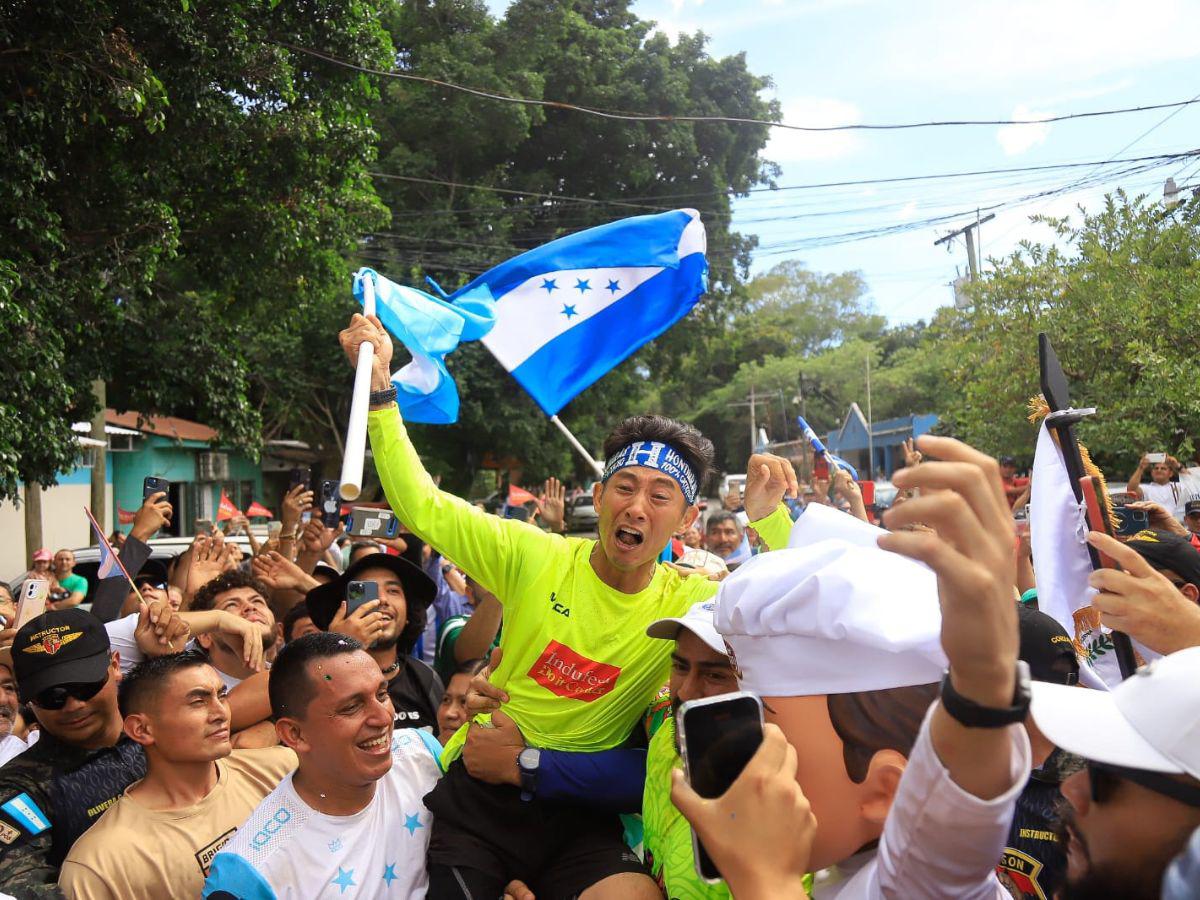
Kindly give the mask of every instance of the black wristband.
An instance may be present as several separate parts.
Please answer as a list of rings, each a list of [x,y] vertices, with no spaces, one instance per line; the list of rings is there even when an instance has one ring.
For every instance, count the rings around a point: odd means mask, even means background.
[[[985,707],[959,694],[954,688],[948,670],[943,680],[941,688],[941,703],[946,712],[963,726],[975,728],[997,728],[1024,721],[1030,705],[1030,677],[1028,664],[1019,660],[1017,664],[1016,682],[1012,706],[1005,708]]]
[[[369,393],[369,406],[381,406],[396,402],[397,396],[397,388],[392,384],[388,389]]]

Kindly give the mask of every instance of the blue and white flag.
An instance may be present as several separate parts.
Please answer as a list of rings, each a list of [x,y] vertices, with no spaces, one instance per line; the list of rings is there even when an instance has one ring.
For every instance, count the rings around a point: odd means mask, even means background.
[[[687,314],[707,288],[706,234],[696,210],[684,209],[629,218],[566,236],[520,255],[484,273],[450,298],[455,301],[480,290],[496,299],[496,325],[483,342],[548,415],[554,415],[574,397]]]
[[[443,358],[457,347],[460,341],[480,340],[494,325],[495,305],[486,291],[463,289],[449,302],[421,291],[396,284],[369,268],[363,268],[354,276],[353,293],[360,305],[364,301],[363,281],[370,278],[374,284],[377,316],[389,333],[409,350],[413,359],[392,376],[401,412],[407,422],[449,424],[458,420],[459,400],[456,384],[446,368]]]
[[[802,416],[797,416],[798,424],[804,436],[809,442],[815,452],[824,456],[834,467],[848,471],[854,481],[860,481],[857,469],[843,459],[829,452],[815,432]]]

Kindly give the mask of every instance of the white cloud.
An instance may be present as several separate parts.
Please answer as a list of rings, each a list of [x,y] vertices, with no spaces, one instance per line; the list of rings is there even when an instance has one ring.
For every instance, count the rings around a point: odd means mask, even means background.
[[[803,132],[777,128],[772,130],[771,137],[763,153],[765,157],[779,163],[841,159],[859,152],[864,145],[859,133],[850,131],[828,132]],[[783,121],[789,124],[812,126],[835,126],[861,123],[861,112],[855,104],[835,98],[803,97],[784,101],[782,105]]]
[[[1051,130],[1050,123],[1041,122],[1034,124],[1004,125],[999,127],[995,136],[1007,156],[1019,155],[1045,142]],[[1011,118],[1015,120],[1032,120],[1048,118],[1053,114],[1044,112],[1036,112],[1023,104],[1018,104],[1014,110]]]
[[[933,3],[905,5],[914,13],[885,36],[886,52],[879,61],[890,78],[936,84],[940,90],[964,93],[994,90],[999,83],[1014,84],[1049,78],[1081,83],[1115,72],[1133,72],[1174,60],[1189,59],[1200,55],[1200,43],[1186,38],[1200,30],[1200,5],[1188,0],[1146,0],[1134,5],[1125,0],[1011,0],[1005,3],[962,3],[957,0],[939,0]]]

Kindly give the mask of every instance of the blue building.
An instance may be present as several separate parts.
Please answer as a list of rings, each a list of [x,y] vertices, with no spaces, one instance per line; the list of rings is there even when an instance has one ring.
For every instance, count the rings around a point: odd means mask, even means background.
[[[931,431],[940,419],[936,414],[912,415],[876,421],[868,428],[867,420],[857,403],[852,403],[840,428],[827,434],[824,440],[828,449],[856,467],[864,479],[869,471],[889,479],[893,472],[904,465],[903,441]],[[874,455],[871,466],[867,466],[869,450],[872,446]]]

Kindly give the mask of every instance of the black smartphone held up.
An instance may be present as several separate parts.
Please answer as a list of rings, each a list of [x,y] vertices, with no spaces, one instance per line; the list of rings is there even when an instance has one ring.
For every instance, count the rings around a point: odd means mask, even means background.
[[[311,472],[309,468],[305,467],[292,468],[290,473],[289,490],[294,489],[296,485],[303,485],[307,488],[311,482]]]
[[[676,725],[678,731],[686,775],[691,786],[701,797],[714,798],[724,795],[762,744],[763,716],[761,699],[749,692],[736,692],[684,703],[680,708]],[[722,877],[693,830],[692,837],[696,869],[701,878],[710,883],[718,882]]]
[[[170,483],[167,479],[151,476],[146,476],[143,482],[143,502],[154,494],[161,492],[165,494],[169,491]]]
[[[328,528],[336,528],[338,524],[340,511],[339,482],[331,480],[322,480],[319,503],[323,525]]]
[[[1134,535],[1145,529],[1149,528],[1149,516],[1148,511],[1140,509],[1133,509],[1126,507],[1120,506],[1114,508],[1114,513],[1118,521],[1117,535],[1124,536]]]
[[[356,609],[369,602],[379,598],[379,592],[378,583],[371,581],[350,581],[346,590],[347,616],[351,615]]]

